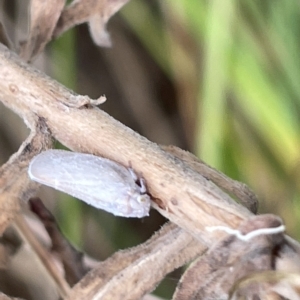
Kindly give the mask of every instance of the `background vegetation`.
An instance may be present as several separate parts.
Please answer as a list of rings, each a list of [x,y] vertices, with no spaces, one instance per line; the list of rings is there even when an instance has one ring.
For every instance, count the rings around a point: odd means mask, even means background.
[[[295,0],[284,1],[186,0],[132,0],[110,21],[108,29],[111,34],[113,45],[110,49],[98,48],[92,43],[86,25],[82,25],[68,32],[48,47],[47,52],[35,62],[36,65],[65,85],[79,93],[95,98],[105,93],[109,101],[100,107],[117,119],[153,141],[162,144],[173,144],[192,152],[209,164],[233,178],[247,183],[258,195],[260,202],[260,213],[273,213],[282,217],[291,236],[299,240],[300,166],[299,161],[300,137],[299,133],[300,97],[300,3]],[[55,194],[49,189],[43,188],[42,198],[46,204],[56,215],[65,234],[75,245],[98,259],[104,259],[118,249],[133,246],[147,239],[165,220],[153,211],[150,217],[143,220],[130,220],[114,217],[104,212],[93,209],[78,201],[61,194]],[[0,104],[0,164],[4,162],[16,150],[28,133],[22,122]],[[25,1],[2,1],[2,18],[6,24],[18,24],[18,31],[10,31],[11,38],[17,40],[23,36],[27,18]],[[172,288],[179,273],[174,272],[157,293],[170,298]]]

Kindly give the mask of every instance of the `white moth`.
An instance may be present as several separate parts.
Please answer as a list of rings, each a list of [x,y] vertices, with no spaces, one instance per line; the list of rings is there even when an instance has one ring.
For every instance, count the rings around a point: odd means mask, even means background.
[[[29,166],[28,171],[29,176],[33,180],[71,195],[97,208],[102,209],[117,216],[142,218],[149,215],[150,205],[150,197],[146,193],[145,183],[143,179],[138,179],[136,175],[132,169],[128,169],[121,165],[108,159],[103,158],[93,155],[60,150],[47,150],[34,157]]]

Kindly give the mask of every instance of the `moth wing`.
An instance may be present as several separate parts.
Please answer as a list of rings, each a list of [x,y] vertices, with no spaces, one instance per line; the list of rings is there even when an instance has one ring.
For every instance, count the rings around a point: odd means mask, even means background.
[[[116,215],[126,216],[126,209],[128,212],[128,199],[135,188],[135,183],[128,169],[109,160],[92,155],[59,150],[48,150],[35,157],[30,164],[28,172],[31,179],[43,184],[49,186],[78,198],[91,205],[98,208],[103,209]]]

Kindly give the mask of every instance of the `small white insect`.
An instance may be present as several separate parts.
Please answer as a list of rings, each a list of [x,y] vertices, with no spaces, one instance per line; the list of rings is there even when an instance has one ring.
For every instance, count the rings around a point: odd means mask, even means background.
[[[146,188],[143,179],[138,179],[136,175],[132,169],[128,169],[121,165],[108,159],[103,158],[93,155],[60,150],[47,150],[34,157],[29,166],[28,171],[29,176],[33,180],[71,195],[97,208],[102,209],[117,216],[142,218],[149,215],[149,212],[151,203],[149,195],[146,194]]]

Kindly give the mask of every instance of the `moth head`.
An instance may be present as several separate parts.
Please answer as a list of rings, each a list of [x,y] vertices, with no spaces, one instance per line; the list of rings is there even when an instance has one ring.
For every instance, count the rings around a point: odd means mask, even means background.
[[[131,195],[129,202],[130,202],[129,205],[131,211],[130,214],[135,217],[139,217],[148,216],[151,205],[151,203],[150,196],[146,194],[142,194],[138,192],[139,193],[134,193],[134,195]]]

